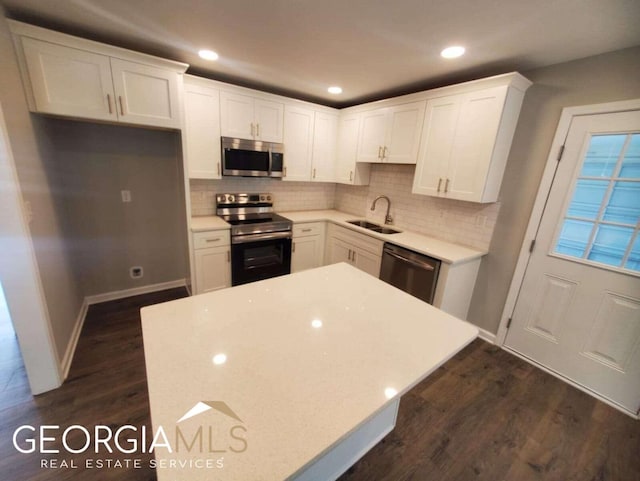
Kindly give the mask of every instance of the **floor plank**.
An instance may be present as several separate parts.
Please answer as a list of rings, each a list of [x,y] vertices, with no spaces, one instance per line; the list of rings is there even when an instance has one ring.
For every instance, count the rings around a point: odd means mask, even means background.
[[[341,477],[339,481],[558,480],[639,481],[640,474],[640,423],[504,351],[478,339],[404,396],[401,402],[396,429]],[[80,469],[85,458],[124,458],[104,453],[73,456],[80,468],[51,470],[39,468],[40,455],[19,454],[11,445],[14,429],[22,424],[93,425],[103,424],[115,427],[125,424],[150,426],[149,409],[139,311],[141,307],[186,296],[184,289],[173,289],[91,306],[78,345],[68,379],[60,389],[34,397],[30,395],[24,367],[16,353],[15,337],[0,338],[0,479],[8,481],[38,480],[155,480],[155,473],[149,469]],[[137,453],[130,457],[141,458],[145,467],[151,456]]]

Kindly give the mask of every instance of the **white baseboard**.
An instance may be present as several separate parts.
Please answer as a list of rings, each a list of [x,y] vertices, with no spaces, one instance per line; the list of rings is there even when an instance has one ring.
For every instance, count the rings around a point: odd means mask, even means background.
[[[113,300],[159,291],[174,288],[186,286],[186,279],[179,279],[177,280],[143,286],[100,294],[88,296],[85,299],[88,303],[90,305]]]
[[[177,280],[144,286],[85,297],[82,304],[78,315],[64,356],[61,362],[61,371],[63,374],[63,381],[67,378],[79,339],[86,317],[90,305],[113,300],[174,288],[186,286],[186,279],[179,279]]]
[[[479,331],[479,337],[485,341],[491,343],[491,344],[495,344],[496,338],[496,334],[494,334],[484,329],[478,327]]]
[[[75,352],[88,310],[89,304],[86,297],[81,306],[80,311],[76,319],[70,340],[61,363],[61,371],[63,374],[63,381],[67,378]]]

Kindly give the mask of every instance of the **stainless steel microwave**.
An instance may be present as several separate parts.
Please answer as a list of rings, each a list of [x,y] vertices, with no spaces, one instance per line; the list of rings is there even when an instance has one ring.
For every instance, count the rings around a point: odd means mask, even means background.
[[[283,169],[284,165],[283,160],[284,148],[283,144],[226,137],[221,137],[223,176],[264,177],[270,177],[281,178],[283,175]]]

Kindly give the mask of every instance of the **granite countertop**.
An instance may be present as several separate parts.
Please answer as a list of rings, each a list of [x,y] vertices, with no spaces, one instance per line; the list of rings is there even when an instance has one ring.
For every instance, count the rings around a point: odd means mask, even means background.
[[[171,444],[177,426],[188,441],[200,427],[214,435],[204,435],[204,447],[197,445],[189,453],[183,444],[180,452],[160,447],[155,450],[158,481],[179,479],[228,481],[258,479],[285,480],[324,455],[326,451],[443,364],[477,336],[477,328],[415,298],[347,264],[341,263],[143,308],[141,312],[151,412],[154,432],[162,425]],[[199,459],[221,464],[210,469],[198,469]],[[186,462],[190,468],[170,468],[171,462]]]
[[[487,251],[481,251],[406,230],[400,229],[402,233],[386,235],[374,232],[348,223],[348,220],[360,219],[364,217],[333,210],[313,210],[311,211],[301,211],[277,212],[281,215],[297,223],[320,221],[328,221],[378,239],[428,255],[450,264],[456,264],[470,261],[486,255]],[[191,218],[191,232],[227,229],[231,226],[216,216],[200,216]]]

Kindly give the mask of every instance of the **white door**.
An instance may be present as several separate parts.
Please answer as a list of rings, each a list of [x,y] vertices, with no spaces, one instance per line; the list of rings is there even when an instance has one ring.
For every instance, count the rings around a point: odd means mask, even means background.
[[[339,183],[354,184],[354,176],[356,164],[356,156],[358,145],[358,136],[360,128],[360,118],[359,114],[353,114],[341,118],[339,122],[336,173],[336,181]]]
[[[255,120],[256,126],[255,139],[267,142],[283,143],[284,104],[267,100],[255,99]]]
[[[221,129],[222,136],[236,138],[253,140],[255,135],[254,108],[254,100],[252,97],[225,92],[220,92],[220,107]]]
[[[168,70],[118,59],[111,58],[111,64],[114,89],[117,100],[117,106],[118,116],[121,121],[134,124],[147,125],[169,128],[180,128],[180,123],[178,75],[175,71]]]
[[[338,124],[338,116],[327,113],[317,112],[315,114],[314,132],[312,156],[312,181],[319,182],[335,182],[337,136]]]
[[[340,239],[334,237],[330,239],[329,261],[328,264],[333,264],[343,262],[351,263],[351,257],[353,250],[353,246],[345,242]]]
[[[291,107],[287,106],[285,114],[285,122],[284,143],[285,147],[284,162],[284,173],[282,181],[309,181],[311,177],[311,161],[314,123],[314,111],[298,107]]]
[[[37,112],[101,120],[117,121],[109,57],[28,38],[23,36],[22,41],[27,66],[32,84]]]
[[[321,236],[317,235],[315,236],[301,237],[293,239],[292,253],[291,270],[293,272],[297,272],[321,266],[319,260],[321,255],[323,246],[321,242]]]
[[[640,239],[638,232],[640,225],[640,110],[620,113],[578,116],[573,119],[565,144],[564,154],[558,166],[515,308],[505,343],[508,347],[610,400],[630,412],[637,413],[640,407]]]
[[[231,286],[230,246],[215,247],[195,250],[196,284],[196,289],[198,294],[209,292]]]
[[[219,179],[221,175],[221,150],[219,104],[219,90],[191,84],[186,79],[184,89],[185,128],[183,132],[183,149],[188,168],[189,178],[208,179]]]
[[[417,160],[426,102],[422,101],[401,105],[391,108],[388,133],[382,153],[384,162],[406,164],[415,164]]]
[[[362,114],[359,142],[357,150],[357,161],[361,162],[378,163],[383,162],[383,150],[385,143],[385,139],[388,120],[388,108],[383,108],[366,112]]]
[[[363,250],[359,249],[353,251],[351,257],[353,265],[363,271],[378,278],[380,273],[381,260],[381,256],[373,254]]]

